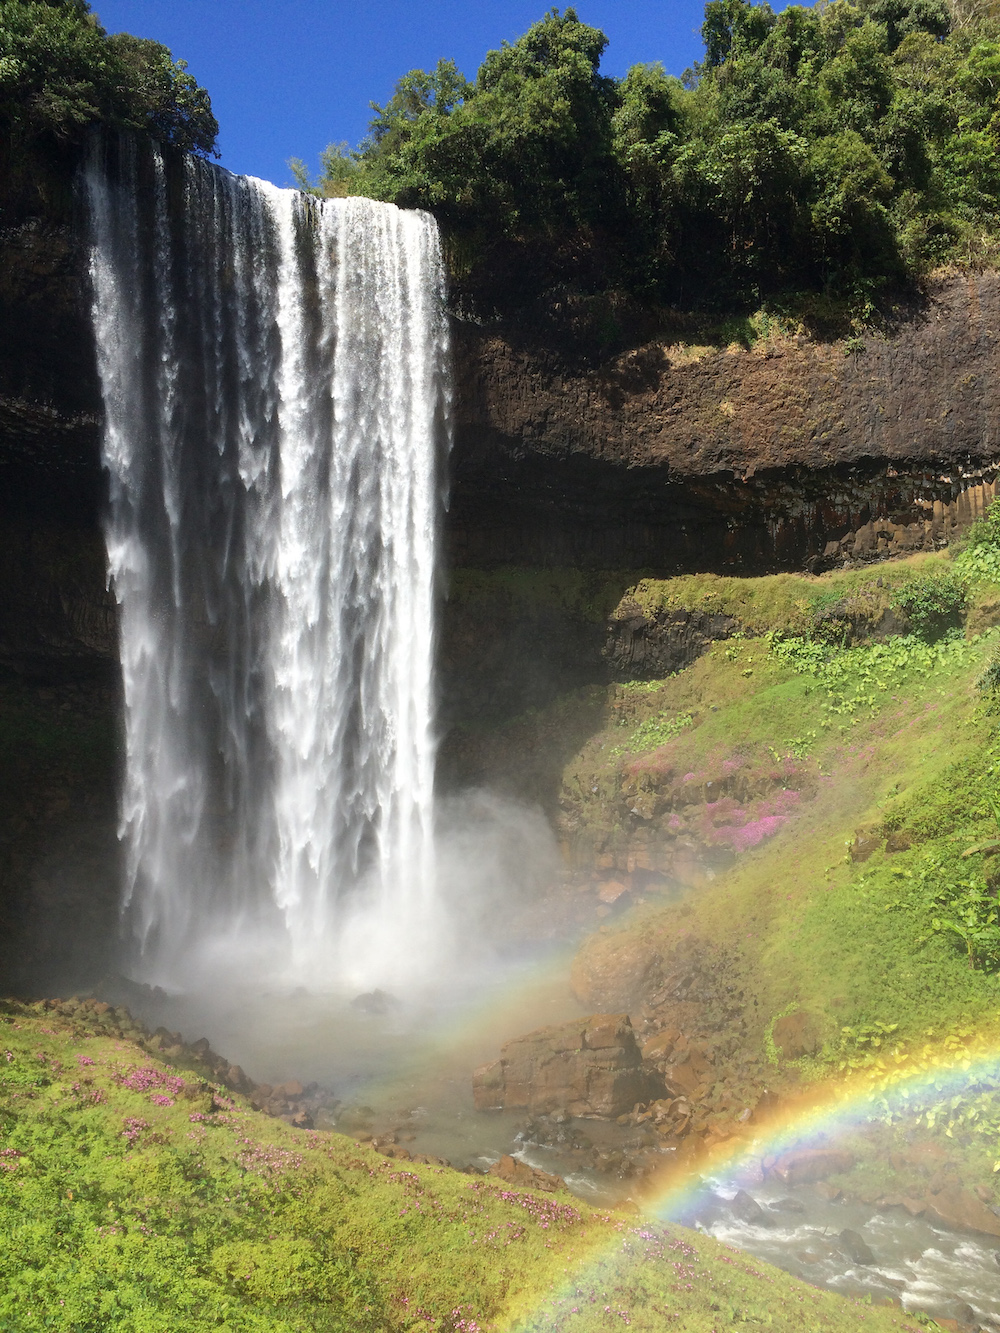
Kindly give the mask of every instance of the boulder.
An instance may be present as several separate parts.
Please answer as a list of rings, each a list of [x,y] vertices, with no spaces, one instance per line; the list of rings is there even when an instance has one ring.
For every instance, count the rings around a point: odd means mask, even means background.
[[[1000,1238],[1000,1219],[969,1190],[956,1183],[945,1185],[936,1192],[932,1192],[924,1201],[924,1216],[926,1220],[956,1230],[977,1232]]]
[[[670,1096],[696,1099],[701,1095],[712,1078],[713,1067],[705,1053],[697,1048],[690,1048],[680,1052],[675,1051],[671,1059],[662,1063],[656,1063],[652,1067],[661,1078],[665,1089]]]
[[[855,1164],[855,1156],[848,1151],[833,1149],[801,1149],[794,1150],[779,1157],[770,1168],[771,1172],[790,1185],[794,1185],[825,1180],[830,1175],[850,1171]]]
[[[643,1060],[653,1064],[664,1063],[668,1060],[680,1035],[677,1029],[666,1029],[646,1041],[642,1048],[642,1056]]]
[[[558,1176],[544,1172],[506,1154],[491,1165],[486,1174],[523,1188],[553,1192],[565,1188],[563,1180]]]
[[[597,1014],[585,1019],[540,1029],[505,1043],[499,1060],[478,1068],[473,1077],[474,1102],[477,1109],[526,1109],[537,1115],[561,1111],[576,1116],[615,1118],[630,1111],[637,1102],[651,1100],[664,1091],[655,1074],[643,1068],[641,1055],[627,1014]]]
[[[710,1057],[703,1047],[689,1043],[686,1037],[676,1029],[667,1029],[647,1040],[642,1049],[643,1062],[651,1077],[661,1082],[668,1095],[673,1098],[698,1099],[713,1080],[713,1067]]]
[[[840,1247],[847,1258],[854,1264],[868,1266],[875,1263],[875,1256],[863,1237],[857,1231],[850,1229],[843,1229],[839,1236]]]
[[[766,1226],[770,1220],[761,1205],[746,1191],[741,1188],[730,1202],[730,1210],[736,1219],[748,1225]]]

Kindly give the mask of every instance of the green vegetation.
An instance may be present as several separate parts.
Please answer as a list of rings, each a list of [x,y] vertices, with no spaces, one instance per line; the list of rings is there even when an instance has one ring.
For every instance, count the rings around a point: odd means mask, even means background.
[[[107,35],[85,0],[0,0],[0,135],[6,142],[7,167],[16,167],[25,155],[50,147],[63,148],[79,143],[89,127],[98,124],[147,133],[162,144],[202,154],[213,153],[218,129],[207,94],[160,43],[123,34]]]
[[[562,567],[535,569],[513,566],[498,566],[489,570],[458,568],[449,572],[448,602],[477,608],[485,602],[514,608],[519,616],[541,614],[557,609],[579,620],[603,625],[611,614],[626,588],[634,581],[635,572],[591,571]]]
[[[970,580],[967,553],[956,558],[926,557],[815,578],[722,579],[706,576],[642,582],[623,597],[622,607],[710,609],[730,613],[755,630],[716,644],[694,664],[669,679],[608,689],[602,727],[565,766],[560,803],[562,832],[580,865],[595,857],[620,877],[632,862],[668,875],[693,854],[731,867],[680,905],[645,904],[620,930],[591,939],[584,948],[584,971],[642,975],[642,958],[669,953],[680,929],[740,962],[741,983],[756,1001],[758,1057],[764,1056],[769,1021],[794,1006],[814,1016],[824,1040],[816,1071],[820,1076],[843,1060],[843,1033],[891,1028],[894,1043],[908,1049],[932,1026],[940,1033],[969,1023],[993,1033],[1000,980],[1000,824],[1000,739],[996,730],[996,632],[965,637],[953,622],[996,596],[997,586]],[[907,635],[878,629],[886,610],[910,622]],[[965,552],[995,552],[980,528]],[[852,636],[829,632],[831,610],[854,629]]]
[[[671,717],[667,716],[658,716],[646,719],[634,729],[625,743],[610,750],[610,756],[616,757],[622,754],[661,747],[691,724],[693,720],[691,714],[686,713]]]
[[[750,578],[705,574],[689,575],[667,580],[642,579],[624,594],[617,614],[626,615],[632,607],[651,617],[662,611],[685,609],[730,615],[745,632],[757,635],[777,631],[839,642],[866,637],[878,631],[890,609],[898,611],[897,622],[916,632],[936,634],[941,614],[949,624],[965,609],[968,594],[961,595],[969,581],[947,552],[847,570],[836,570],[819,577],[790,573]]]
[[[434,210],[446,228],[460,297],[528,300],[543,292],[582,301],[609,292],[685,309],[790,315],[821,325],[832,318],[869,319],[884,294],[944,263],[993,263],[998,255],[1000,19],[994,4],[967,6],[956,0],[861,0],[773,9],[743,0],[709,0],[702,30],[706,59],[677,80],[655,63],[636,65],[619,81],[600,74],[605,34],[581,22],[573,9],[551,11],[515,42],[490,53],[471,82],[449,61],[404,75],[386,106],[375,106],[369,138],[353,153],[343,143],[327,149],[315,190],[324,194],[362,193]],[[846,350],[863,355],[863,342],[855,337]],[[309,184],[305,166],[293,163],[300,181]],[[614,308],[605,305],[601,319],[615,323]]]
[[[49,1003],[0,1005],[0,1327],[21,1333],[167,1333],[222,1329],[238,1333],[410,1333],[430,1327],[445,1333],[540,1333],[568,1326],[589,1333],[621,1328],[659,1330],[665,1321],[696,1333],[717,1329],[719,1316],[797,1333],[806,1307],[810,1328],[837,1333],[858,1327],[856,1307],[694,1233],[591,1209],[567,1196],[535,1195],[495,1180],[383,1157],[341,1135],[299,1131],[262,1115],[188,1068],[153,1057],[125,1011]],[[902,1326],[897,1312],[864,1307],[865,1327],[876,1332]]]
[[[963,548],[957,558],[956,563],[961,577],[968,585],[985,584],[1000,585],[1000,508],[993,504],[982,519],[974,524],[967,535]]]

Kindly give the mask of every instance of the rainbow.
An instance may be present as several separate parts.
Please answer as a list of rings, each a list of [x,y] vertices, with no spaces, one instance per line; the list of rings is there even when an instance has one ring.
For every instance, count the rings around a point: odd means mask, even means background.
[[[951,1104],[958,1100],[967,1105],[972,1097],[1000,1090],[1000,1045],[979,1040],[975,1045],[926,1046],[918,1053],[893,1052],[840,1079],[823,1081],[797,1095],[755,1126],[752,1139],[732,1138],[715,1146],[693,1166],[664,1169],[653,1192],[643,1200],[644,1209],[662,1220],[680,1221],[686,1214],[705,1176],[738,1184],[761,1179],[768,1165],[794,1150],[826,1144],[853,1129],[875,1122],[890,1123],[921,1118],[929,1128],[943,1122],[953,1128],[961,1109]],[[1000,1136],[996,1137],[996,1154],[1000,1158]]]
[[[640,1201],[643,1214],[618,1229],[648,1245],[663,1247],[647,1229],[650,1225],[691,1223],[710,1179],[713,1190],[734,1190],[759,1182],[784,1154],[816,1146],[832,1147],[838,1138],[874,1122],[895,1123],[920,1121],[928,1126],[947,1127],[979,1098],[1000,1091],[1000,1044],[979,1036],[971,1044],[953,1041],[906,1054],[894,1050],[835,1080],[823,1080],[782,1105],[768,1119],[753,1123],[752,1136],[721,1141],[696,1160],[665,1169]],[[515,1320],[513,1327],[522,1331],[562,1327],[561,1313],[573,1302],[584,1303],[581,1293],[608,1282],[608,1271],[636,1262],[635,1246],[623,1245],[621,1237],[592,1251],[534,1311]],[[1000,1134],[992,1129],[993,1147],[1000,1158]]]

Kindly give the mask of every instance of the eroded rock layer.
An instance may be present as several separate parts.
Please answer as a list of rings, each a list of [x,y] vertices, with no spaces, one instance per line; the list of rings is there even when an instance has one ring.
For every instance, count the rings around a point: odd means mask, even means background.
[[[599,366],[568,366],[556,351],[528,345],[515,335],[463,326],[456,337],[458,382],[451,535],[457,564],[501,562],[690,570],[765,572],[835,557],[828,545],[864,533],[843,548],[864,556],[934,544],[949,521],[945,512],[969,486],[992,478],[1000,437],[1000,409],[992,390],[1000,364],[1000,279],[996,274],[952,275],[933,284],[924,303],[886,337],[821,344],[804,338],[763,340],[753,350],[696,348],[652,342]]]

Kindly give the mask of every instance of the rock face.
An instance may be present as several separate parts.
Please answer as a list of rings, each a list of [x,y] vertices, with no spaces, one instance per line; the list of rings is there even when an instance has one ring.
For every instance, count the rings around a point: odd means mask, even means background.
[[[526,1109],[536,1115],[562,1111],[570,1115],[614,1118],[631,1110],[635,1104],[657,1094],[656,1081],[642,1066],[642,1058],[627,1014],[598,1014],[585,1019],[537,1030],[509,1042],[502,1048],[500,1059],[475,1071],[473,1086],[476,1109]]]
[[[951,1229],[981,1233],[1000,1238],[1000,1219],[969,1190],[962,1187],[958,1180],[945,1184],[935,1192],[932,1187],[925,1201],[925,1219]]]
[[[713,569],[764,572],[850,553],[856,559],[925,546],[935,539],[924,524],[944,525],[944,512],[985,464],[989,481],[1000,449],[1000,406],[991,390],[1000,369],[1000,274],[944,277],[888,338],[867,338],[863,349],[849,356],[843,342],[820,344],[802,338],[718,351],[650,343],[602,365],[569,365],[555,350],[530,346],[516,334],[462,326],[456,331],[457,389],[450,534],[457,563],[563,564],[596,568]]]
[[[636,606],[633,614],[618,614],[611,620],[604,655],[617,677],[661,679],[690,665],[714,642],[728,638],[740,628],[738,621],[730,615],[679,609],[665,610],[649,616]]]

